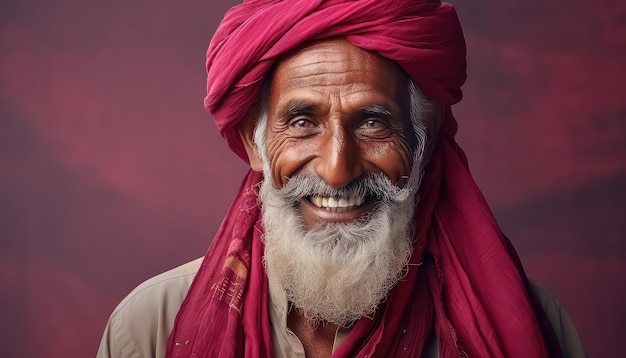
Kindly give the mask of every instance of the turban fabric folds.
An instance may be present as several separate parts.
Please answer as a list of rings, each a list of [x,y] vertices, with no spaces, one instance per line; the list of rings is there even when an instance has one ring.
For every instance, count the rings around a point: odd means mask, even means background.
[[[251,0],[228,11],[207,51],[208,91],[204,106],[214,116],[219,130],[235,153],[248,160],[237,130],[238,123],[247,119],[256,101],[265,75],[277,59],[307,41],[342,36],[358,47],[376,52],[400,65],[429,98],[444,108],[442,129],[437,136],[433,155],[425,171],[414,221],[416,228],[414,250],[406,277],[396,284],[374,316],[359,319],[333,356],[341,357],[420,357],[431,334],[436,334],[441,357],[560,357],[561,353],[552,327],[528,290],[528,283],[518,258],[507,238],[501,233],[493,216],[471,176],[464,154],[454,140],[457,125],[449,107],[461,99],[461,87],[465,80],[465,44],[456,12],[451,5],[429,0],[293,0],[289,1]],[[256,186],[263,178],[252,170],[245,178],[239,191],[210,247],[178,314],[166,348],[168,357],[272,357],[272,345],[268,312],[268,286],[262,262],[263,251],[261,215],[257,202]]]

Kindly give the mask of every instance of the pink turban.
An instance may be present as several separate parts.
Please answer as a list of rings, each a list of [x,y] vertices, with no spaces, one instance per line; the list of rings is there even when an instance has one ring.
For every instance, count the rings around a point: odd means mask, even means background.
[[[247,156],[236,129],[257,99],[264,76],[277,58],[307,41],[342,36],[360,48],[375,51],[402,66],[429,99],[444,106],[443,124],[421,186],[414,219],[416,231],[414,249],[405,279],[397,283],[372,319],[366,317],[358,320],[333,356],[376,357],[420,357],[431,334],[437,335],[441,357],[561,357],[561,352],[553,330],[540,306],[529,293],[527,280],[515,251],[502,233],[469,172],[464,154],[454,140],[456,124],[449,107],[461,99],[461,86],[465,80],[465,43],[457,16],[453,6],[430,0],[293,0],[289,1],[251,0],[229,10],[214,36],[207,53],[208,91],[205,104],[233,151],[247,161]],[[250,170],[212,243],[177,316],[167,347],[167,357],[269,357],[273,356],[267,301],[267,279],[262,263],[263,252],[261,214],[257,204],[256,184],[263,178]]]

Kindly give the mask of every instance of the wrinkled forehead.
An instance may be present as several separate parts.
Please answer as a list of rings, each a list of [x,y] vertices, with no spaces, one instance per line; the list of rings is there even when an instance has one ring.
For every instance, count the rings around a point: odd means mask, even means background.
[[[406,84],[408,77],[398,64],[385,58],[377,53],[359,48],[342,37],[337,37],[328,39],[307,42],[277,59],[273,70],[269,74],[272,82],[279,80],[288,80],[294,85],[317,85],[321,78],[315,76],[322,73],[329,74],[336,74],[337,80],[345,80],[343,76],[350,74],[353,79],[373,77]]]

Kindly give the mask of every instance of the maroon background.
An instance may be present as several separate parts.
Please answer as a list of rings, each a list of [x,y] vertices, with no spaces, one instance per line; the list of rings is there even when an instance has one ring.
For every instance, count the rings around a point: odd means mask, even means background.
[[[242,177],[245,166],[227,150],[201,105],[204,94],[204,51],[220,18],[234,1],[169,1],[12,0],[0,2],[0,356],[93,357],[108,315],[127,292],[144,279],[204,253]],[[468,41],[469,80],[465,88],[466,98],[454,109],[461,126],[459,139],[468,154],[473,172],[504,229],[516,244],[530,276],[556,293],[574,318],[592,357],[621,356],[626,316],[626,227],[624,216],[626,205],[626,103],[622,84],[626,79],[626,3],[617,0],[556,2],[509,0],[456,1]]]

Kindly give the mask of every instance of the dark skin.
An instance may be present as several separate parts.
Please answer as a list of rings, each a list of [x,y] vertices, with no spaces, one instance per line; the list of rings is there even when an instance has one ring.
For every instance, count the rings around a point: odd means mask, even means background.
[[[408,113],[407,77],[396,64],[375,53],[360,49],[343,38],[335,38],[307,44],[284,57],[278,62],[272,77],[268,102],[268,120],[265,141],[274,186],[281,187],[295,174],[307,174],[321,177],[331,186],[339,188],[368,173],[383,173],[398,185],[403,185],[411,170],[414,141]],[[301,341],[308,357],[330,357],[337,326],[332,324],[321,324],[314,327],[293,309],[288,318],[288,325]],[[304,198],[299,205],[306,226],[312,227],[317,222],[348,222],[358,218],[374,206],[373,199],[344,212],[329,211],[314,205]],[[262,171],[262,161],[258,155],[258,149],[252,140],[254,128],[250,121],[241,127],[241,134],[253,170]]]

